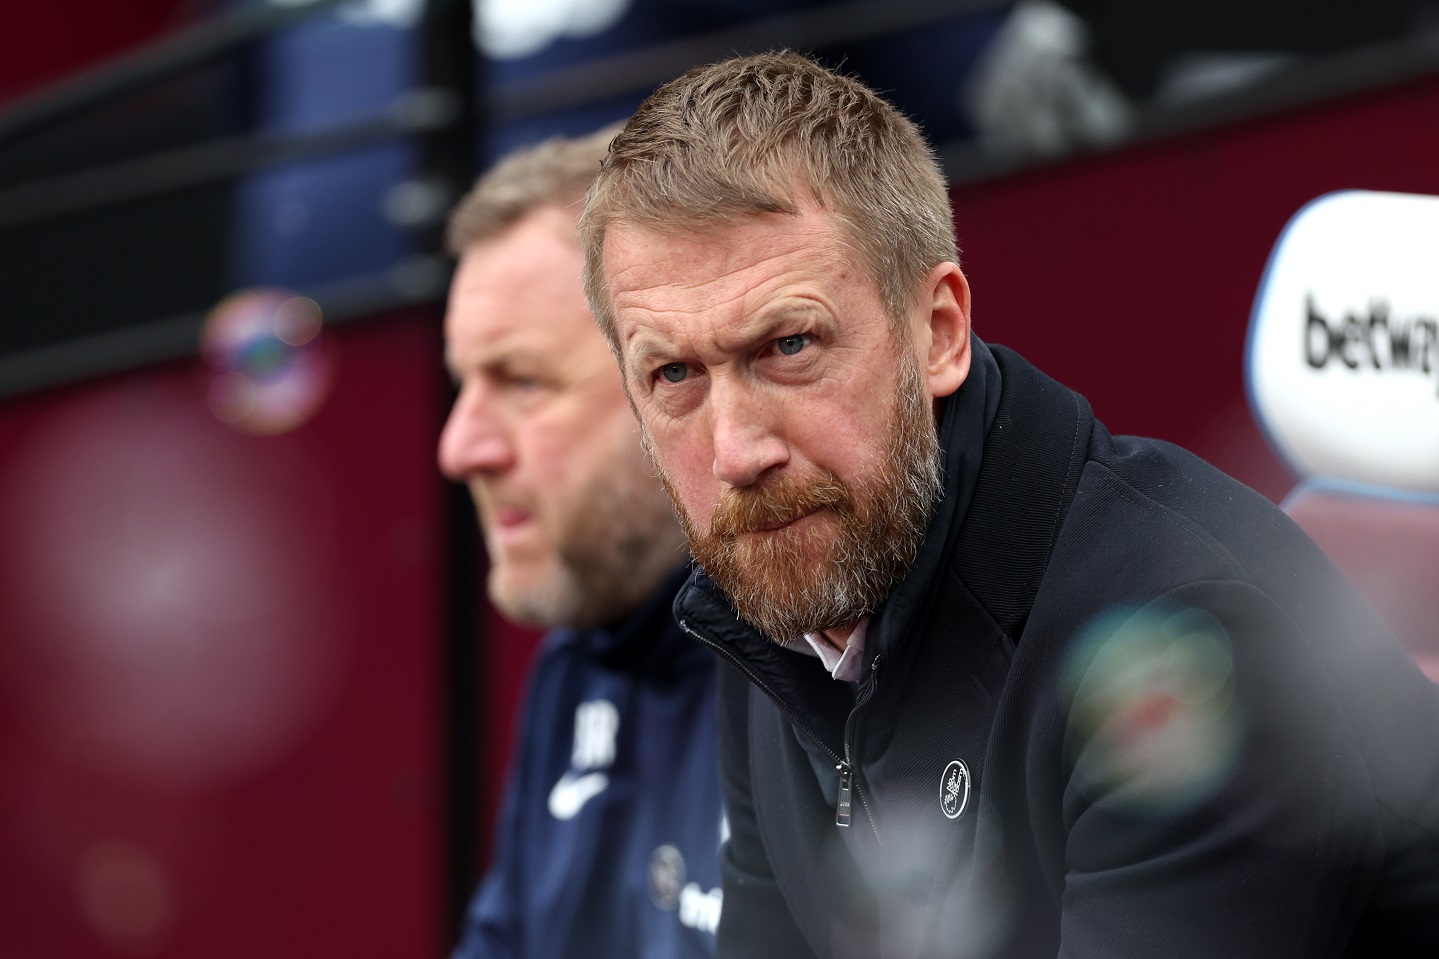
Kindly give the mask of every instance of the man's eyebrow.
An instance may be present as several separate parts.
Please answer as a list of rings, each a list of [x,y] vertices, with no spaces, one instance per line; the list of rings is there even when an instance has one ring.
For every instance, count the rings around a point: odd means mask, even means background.
[[[744,323],[736,333],[735,338],[750,343],[766,339],[778,333],[788,325],[798,322],[824,321],[832,319],[832,314],[820,305],[808,303],[780,304],[772,309],[761,311]],[[627,367],[637,370],[657,357],[666,358],[674,355],[674,347],[670,343],[647,336],[638,336],[629,340],[625,351]]]
[[[769,310],[762,311],[756,319],[758,323],[777,323],[801,319],[822,318],[830,315],[828,310],[815,303],[806,301],[783,303]]]
[[[643,365],[649,360],[657,356],[665,356],[669,354],[670,350],[667,344],[659,343],[648,337],[632,339],[630,343],[629,365],[636,367]]]
[[[758,312],[736,332],[736,338],[751,344],[757,344],[779,335],[786,335],[793,326],[825,321],[832,318],[830,312],[816,304],[802,303],[781,304],[771,309]]]

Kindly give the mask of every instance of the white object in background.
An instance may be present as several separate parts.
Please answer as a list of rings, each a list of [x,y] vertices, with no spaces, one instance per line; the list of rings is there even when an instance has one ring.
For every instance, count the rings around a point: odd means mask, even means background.
[[[475,40],[477,45],[487,56],[500,60],[520,59],[537,53],[560,38],[580,39],[598,35],[616,24],[630,7],[630,0],[473,0]]]
[[[1050,0],[1024,0],[1016,5],[979,60],[960,92],[960,106],[970,119],[984,148],[997,156],[1056,156],[1080,146],[1097,146],[1119,141],[1133,128],[1133,108],[1119,88],[1090,58],[1090,32],[1086,22]]]
[[[1256,294],[1245,364],[1252,406],[1279,451],[1302,475],[1419,493],[1439,493],[1439,197],[1348,190],[1320,197],[1300,210],[1281,233]]]

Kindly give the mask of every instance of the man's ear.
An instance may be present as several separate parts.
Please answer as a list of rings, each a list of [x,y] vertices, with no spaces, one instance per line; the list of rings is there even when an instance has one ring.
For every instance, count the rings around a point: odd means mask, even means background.
[[[935,267],[925,280],[922,304],[926,309],[921,318],[927,321],[928,335],[927,356],[922,357],[930,396],[937,398],[952,394],[964,383],[970,368],[970,293],[967,280],[957,264],[947,261]]]

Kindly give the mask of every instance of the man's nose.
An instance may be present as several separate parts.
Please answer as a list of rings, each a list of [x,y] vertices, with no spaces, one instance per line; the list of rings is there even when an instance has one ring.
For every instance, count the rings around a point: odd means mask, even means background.
[[[768,471],[789,461],[789,446],[782,429],[782,418],[775,403],[744,383],[720,381],[712,385],[710,398],[714,452],[713,473],[716,479],[732,487],[750,486]]]
[[[515,449],[509,431],[487,402],[480,390],[468,387],[462,390],[451,410],[441,434],[438,446],[438,461],[441,472],[451,480],[462,481],[471,475],[503,471],[515,463]]]

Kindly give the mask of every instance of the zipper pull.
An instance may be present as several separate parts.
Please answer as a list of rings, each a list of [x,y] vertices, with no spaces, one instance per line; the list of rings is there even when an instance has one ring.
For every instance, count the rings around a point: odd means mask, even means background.
[[[841,762],[836,767],[839,773],[839,782],[838,799],[836,813],[836,825],[840,827],[849,827],[851,823],[851,799],[853,783],[853,769],[848,763]]]

